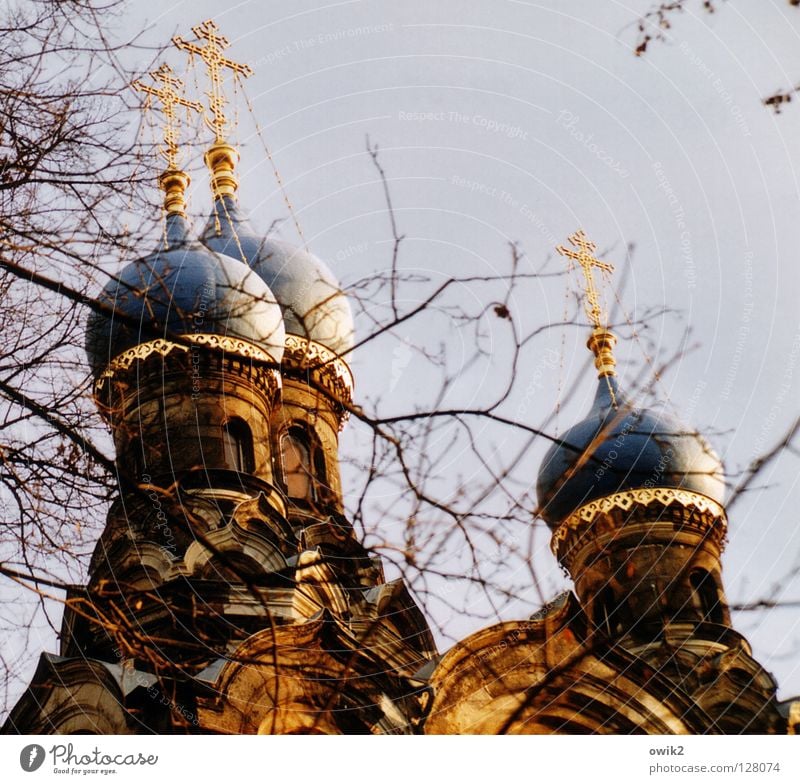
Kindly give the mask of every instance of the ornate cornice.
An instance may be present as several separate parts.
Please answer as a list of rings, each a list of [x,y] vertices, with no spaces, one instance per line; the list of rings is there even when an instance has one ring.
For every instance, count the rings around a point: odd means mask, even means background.
[[[201,348],[205,356],[214,356],[244,360],[250,363],[255,363],[257,382],[273,397],[279,392],[281,384],[276,359],[266,350],[244,339],[228,336],[204,333],[182,335],[180,343],[160,338],[139,344],[117,355],[95,381],[94,391],[97,399],[102,399],[104,389],[109,382],[130,370],[134,365],[147,362],[151,358],[166,358],[170,356],[180,357],[185,361],[195,361],[192,354]]]
[[[287,334],[285,344],[282,367],[286,371],[308,375],[313,383],[323,389],[337,402],[346,407],[352,406],[354,383],[353,375],[347,363],[334,352],[319,343],[293,334]]]
[[[671,507],[686,510],[691,516],[692,523],[704,534],[710,535],[721,545],[723,541],[727,525],[726,513],[722,505],[710,497],[694,492],[676,488],[662,487],[653,487],[628,490],[599,498],[581,506],[562,522],[554,532],[551,541],[551,550],[561,561],[574,544],[583,539],[591,527],[602,522],[602,532],[625,527],[629,523],[625,514],[638,508],[647,509],[654,507],[665,509]],[[672,519],[665,514],[665,521]]]
[[[263,362],[275,362],[268,352],[252,343],[243,339],[204,333],[181,335],[181,339],[186,343],[178,343],[164,339],[158,339],[142,343],[119,354],[111,361],[105,371],[101,375],[98,381],[113,376],[117,371],[129,369],[135,362],[144,360],[153,354],[164,356],[174,352],[189,353],[193,345],[206,347],[234,354],[238,356]]]

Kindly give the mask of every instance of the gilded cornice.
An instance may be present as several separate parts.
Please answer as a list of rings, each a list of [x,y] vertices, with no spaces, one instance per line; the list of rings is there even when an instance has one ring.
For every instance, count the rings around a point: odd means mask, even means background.
[[[695,525],[699,525],[702,533],[712,536],[720,547],[723,542],[727,525],[726,513],[722,505],[709,497],[695,492],[670,487],[653,487],[628,490],[599,498],[581,506],[561,523],[554,532],[551,541],[551,550],[561,561],[570,547],[584,537],[590,528],[602,522],[602,531],[624,528],[627,523],[624,514],[637,508],[666,507],[678,507],[690,511]]]
[[[99,399],[107,383],[125,373],[138,363],[144,363],[153,358],[181,357],[185,361],[194,361],[193,354],[200,348],[204,349],[207,356],[217,356],[221,358],[233,357],[258,364],[255,369],[258,383],[271,394],[277,394],[281,385],[275,359],[265,350],[244,339],[214,334],[196,333],[181,336],[181,343],[159,338],[139,344],[117,355],[98,378],[95,384],[95,395]]]
[[[352,406],[354,383],[353,375],[347,363],[334,352],[317,342],[292,334],[286,335],[282,366],[284,370],[310,376],[312,383],[325,391],[337,402],[346,407]]]

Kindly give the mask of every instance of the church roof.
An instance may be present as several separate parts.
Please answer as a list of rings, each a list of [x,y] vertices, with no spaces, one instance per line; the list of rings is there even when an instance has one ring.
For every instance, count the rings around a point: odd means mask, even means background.
[[[583,505],[598,498],[627,490],[652,487],[663,487],[687,490],[707,496],[722,504],[725,486],[721,460],[700,434],[661,411],[636,407],[623,394],[614,375],[599,378],[597,393],[588,416],[567,430],[547,452],[538,474],[537,489],[540,512],[548,523],[557,524]]]
[[[190,236],[187,223],[182,214],[168,214],[164,239],[156,251],[127,265],[120,274],[107,284],[98,298],[99,304],[109,306],[109,313],[94,312],[89,319],[86,347],[93,373],[98,376],[112,359],[124,351],[147,341],[199,334],[211,334],[243,339],[266,351],[276,363],[280,362],[284,347],[285,333],[281,312],[267,284],[244,264],[231,257],[212,251]]]
[[[247,220],[234,196],[223,196],[215,199],[214,210],[203,233],[204,243],[213,250],[245,261],[271,289],[282,308],[287,333],[318,342],[338,355],[343,355],[352,349],[354,342],[354,327],[350,305],[336,278],[326,264],[310,252],[269,236],[260,235]]]

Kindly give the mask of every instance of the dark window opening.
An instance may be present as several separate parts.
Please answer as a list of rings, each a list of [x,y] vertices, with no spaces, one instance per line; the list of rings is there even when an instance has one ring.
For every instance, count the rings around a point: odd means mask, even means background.
[[[234,418],[227,421],[223,426],[223,448],[225,465],[241,473],[253,473],[255,469],[252,434],[247,424],[242,419]]]
[[[326,476],[324,454],[320,444],[307,428],[299,425],[294,425],[281,435],[280,445],[283,483],[289,497],[309,501],[320,500],[320,491],[325,485]]]
[[[196,576],[205,580],[219,580],[228,583],[240,583],[244,581],[250,581],[256,583],[260,582],[265,575],[264,567],[254,558],[244,553],[226,552],[211,558],[201,567],[197,569]]]
[[[701,614],[704,620],[718,624],[724,623],[724,617],[723,608],[719,598],[719,592],[716,581],[713,575],[704,569],[694,569],[690,574],[689,579],[692,587],[695,607]]]
[[[621,612],[612,587],[606,586],[599,593],[595,601],[593,614],[595,625],[609,637],[619,636],[623,630],[621,619]]]

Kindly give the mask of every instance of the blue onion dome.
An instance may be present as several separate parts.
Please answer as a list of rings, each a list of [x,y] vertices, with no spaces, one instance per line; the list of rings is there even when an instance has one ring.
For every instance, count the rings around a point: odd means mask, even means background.
[[[544,459],[538,475],[537,490],[540,512],[545,521],[555,527],[582,506],[594,500],[628,490],[647,488],[668,488],[685,490],[708,497],[722,505],[725,487],[723,469],[720,459],[702,436],[659,411],[637,408],[626,399],[613,375],[601,376],[593,405],[587,417],[569,429],[551,446]]]
[[[172,213],[167,216],[165,233],[161,245],[154,253],[128,264],[119,275],[108,283],[98,298],[98,302],[109,307],[109,312],[93,312],[89,318],[86,347],[92,371],[97,378],[121,352],[153,340],[198,335],[213,335],[243,340],[261,349],[276,363],[280,363],[284,349],[285,333],[281,311],[268,285],[246,265],[235,259],[212,251],[190,236],[186,220],[181,214]]]
[[[310,252],[274,238],[259,235],[243,214],[234,196],[225,195],[215,199],[214,210],[203,233],[203,241],[210,249],[245,261],[271,289],[282,308],[287,333],[315,341],[341,356],[350,351],[354,344],[354,328],[352,312],[348,300],[336,278],[326,264]]]

